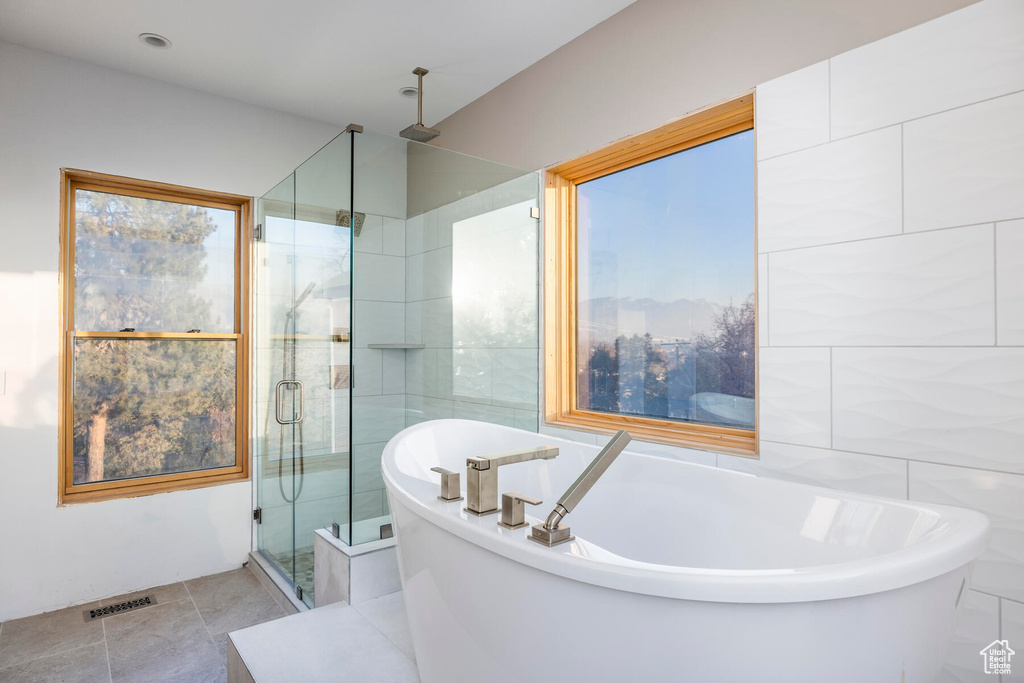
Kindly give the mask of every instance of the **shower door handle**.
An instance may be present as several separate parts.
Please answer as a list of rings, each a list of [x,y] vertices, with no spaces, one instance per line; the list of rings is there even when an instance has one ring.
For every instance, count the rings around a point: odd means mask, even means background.
[[[295,380],[280,380],[275,387],[275,418],[278,423],[283,425],[292,424],[296,424],[302,421],[304,417],[304,408],[303,385],[301,381]],[[283,394],[282,389],[287,386],[298,392],[293,396],[292,409],[292,419],[286,420],[282,419],[283,405]],[[298,403],[298,408],[297,415],[295,408],[296,400]]]

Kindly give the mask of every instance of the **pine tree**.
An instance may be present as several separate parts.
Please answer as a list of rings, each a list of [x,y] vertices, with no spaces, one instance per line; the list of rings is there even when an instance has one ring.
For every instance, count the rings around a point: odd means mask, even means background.
[[[74,483],[127,478],[234,464],[235,455],[235,342],[208,340],[78,338],[74,350]],[[204,242],[217,228],[205,207],[81,190],[76,195],[75,259],[75,326],[77,331],[119,331],[127,327],[140,331],[185,332],[225,323],[212,314],[211,297],[196,291],[206,274]]]

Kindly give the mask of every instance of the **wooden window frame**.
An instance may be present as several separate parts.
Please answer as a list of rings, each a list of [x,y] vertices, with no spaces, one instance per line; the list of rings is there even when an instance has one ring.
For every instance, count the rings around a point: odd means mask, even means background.
[[[60,180],[60,264],[59,273],[61,336],[59,344],[58,505],[132,497],[211,486],[248,480],[250,475],[249,420],[250,336],[247,332],[248,318],[248,276],[251,271],[252,197],[243,196],[73,169],[62,168]],[[234,340],[236,344],[236,461],[234,466],[80,484],[73,484],[73,351],[75,338]],[[234,295],[235,302],[233,333],[183,333],[74,331],[75,191],[79,189],[197,205],[234,211],[236,216],[235,232]]]
[[[626,138],[604,148],[545,170],[545,251],[544,322],[545,326],[544,419],[548,425],[607,434],[624,428],[637,438],[684,447],[750,456],[757,455],[757,409],[754,429],[741,429],[646,417],[604,413],[579,409],[576,346],[577,266],[576,185],[734,134],[754,129],[754,95],[753,91],[692,114],[654,130]],[[755,402],[757,398],[757,295],[756,212],[755,208],[755,247],[753,255],[755,291]]]

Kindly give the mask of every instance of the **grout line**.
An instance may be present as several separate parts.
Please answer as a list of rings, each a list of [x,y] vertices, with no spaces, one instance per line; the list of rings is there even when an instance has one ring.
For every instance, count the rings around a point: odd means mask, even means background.
[[[837,138],[831,138],[831,121],[830,125],[830,142],[819,143],[802,148],[757,160],[761,162],[798,153],[806,150],[824,146],[833,142],[849,139],[906,123],[913,122],[980,104],[1024,93],[1024,89],[1001,94],[938,111],[886,124],[878,127]]]
[[[907,233],[894,233],[854,239],[778,249],[759,253],[765,255],[824,248],[840,245],[852,244],[908,236],[921,235],[945,231],[970,228],[978,228],[988,226],[994,223],[1008,222],[1020,220],[1024,217],[1009,219],[999,219],[983,222],[912,231]]]
[[[901,180],[901,234],[906,234],[906,214],[905,191],[905,141],[904,126],[901,122],[900,127],[901,162],[901,170],[900,174]]]
[[[101,620],[101,624],[103,633],[103,639],[106,657],[108,665],[108,677],[112,683],[112,666],[110,661],[109,648],[107,637],[105,630],[105,620]]]
[[[834,364],[833,359],[833,348],[829,347],[829,383],[830,403],[829,408],[830,428],[830,449],[834,449],[834,392],[833,369]]]
[[[358,605],[348,605],[354,610],[372,627],[390,643],[394,646],[397,651],[415,666],[415,662],[411,660],[393,639],[360,610]],[[364,605],[368,603],[394,594],[392,593],[361,602],[359,605]],[[405,613],[404,604],[404,594],[403,597],[403,614],[405,614],[405,621],[408,622],[408,617]],[[402,593],[401,589],[396,593]]]
[[[1003,637],[1003,600],[1000,596],[997,601],[998,627],[999,638],[1002,639]]]
[[[771,333],[770,328],[771,324],[770,305],[771,300],[770,295],[771,288],[770,283],[771,274],[770,261],[771,254],[766,252],[765,257],[766,274],[765,281],[765,299],[765,329],[766,333],[765,346],[770,348]]]
[[[1018,472],[966,465],[956,464],[938,461],[920,459],[850,450],[841,448],[829,448],[821,446],[813,446],[766,439],[760,439],[761,442],[775,445],[818,450],[831,450],[837,453],[863,456],[871,458],[883,458],[889,460],[906,461],[909,470],[909,463],[916,463],[958,468],[979,472],[992,473],[1024,477],[1024,471]]]
[[[209,627],[201,613],[198,609],[198,607],[186,583],[183,581],[181,582],[185,589],[190,601],[192,602],[193,606],[197,613],[211,641],[216,649],[216,642],[211,633]]]
[[[993,272],[994,278],[993,282],[994,288],[994,339],[993,346],[999,346],[998,313],[998,248],[997,244],[998,236],[998,226],[993,222]]]
[[[910,498],[910,460],[906,460],[906,498],[909,502]]]
[[[831,57],[827,61],[827,94],[828,100],[827,104],[828,128],[828,138],[831,143],[832,140],[832,127],[831,123],[832,113],[832,101],[831,78]]]

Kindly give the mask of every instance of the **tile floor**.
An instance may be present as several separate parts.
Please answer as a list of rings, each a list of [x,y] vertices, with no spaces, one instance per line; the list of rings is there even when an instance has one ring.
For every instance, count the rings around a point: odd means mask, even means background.
[[[227,633],[286,616],[284,611],[250,570],[242,568],[228,572],[168,585],[0,624],[0,682],[69,682],[80,683],[129,681],[133,683],[152,682],[212,683],[226,680]],[[86,623],[83,617],[84,610],[144,596],[154,596],[158,605]]]

